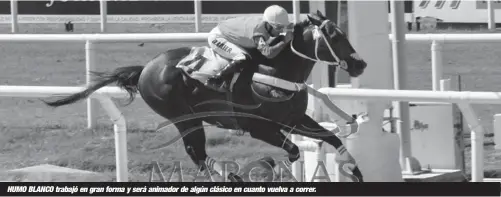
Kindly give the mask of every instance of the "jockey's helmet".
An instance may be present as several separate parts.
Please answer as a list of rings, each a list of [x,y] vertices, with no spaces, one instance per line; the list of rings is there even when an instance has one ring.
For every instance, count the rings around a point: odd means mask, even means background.
[[[265,9],[263,16],[263,20],[270,24],[275,30],[279,32],[283,32],[285,29],[289,27],[291,22],[289,21],[288,12],[282,7],[277,5],[272,5]]]

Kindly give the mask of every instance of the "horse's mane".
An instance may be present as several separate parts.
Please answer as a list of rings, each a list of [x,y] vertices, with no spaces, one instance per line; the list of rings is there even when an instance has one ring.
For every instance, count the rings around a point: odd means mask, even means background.
[[[299,22],[297,22],[294,26],[294,33],[304,33],[304,29],[305,30],[311,26],[309,25],[313,24],[307,19],[304,20]]]
[[[311,22],[307,19],[304,20],[299,22],[294,25],[295,28],[305,28],[309,26],[310,24],[311,26]]]

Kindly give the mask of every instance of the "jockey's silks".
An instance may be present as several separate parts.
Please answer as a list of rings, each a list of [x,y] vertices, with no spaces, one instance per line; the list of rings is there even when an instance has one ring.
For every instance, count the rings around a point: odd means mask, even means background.
[[[266,41],[271,37],[265,27],[265,23],[263,21],[261,16],[246,16],[244,17],[238,17],[229,19],[222,22],[218,24],[218,27],[221,32],[222,36],[230,42],[245,48],[257,48],[257,43],[255,43],[254,38],[258,36],[262,36]]]

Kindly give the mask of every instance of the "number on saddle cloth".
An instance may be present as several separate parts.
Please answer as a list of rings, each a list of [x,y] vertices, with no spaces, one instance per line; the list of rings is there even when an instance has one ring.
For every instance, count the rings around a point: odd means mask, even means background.
[[[193,47],[189,54],[184,58],[180,61],[176,67],[184,69],[190,76],[190,77],[203,83],[207,82],[207,79],[217,74],[221,70],[229,63],[229,60],[221,56],[215,52],[210,48],[206,46],[201,47]]]

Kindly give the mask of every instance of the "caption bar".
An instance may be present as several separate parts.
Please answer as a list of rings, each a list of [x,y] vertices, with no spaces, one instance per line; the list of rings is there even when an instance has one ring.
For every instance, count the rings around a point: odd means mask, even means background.
[[[469,182],[451,182],[433,183],[417,182],[413,183],[405,182],[383,182],[361,183],[339,182],[334,183],[326,182],[262,182],[258,183],[254,182],[237,183],[233,182],[119,182],[53,182],[49,183],[45,182],[0,182],[0,196],[66,196],[70,195],[75,196],[224,196],[228,195],[235,196],[368,196],[405,196],[409,195],[416,196],[500,196],[501,191],[501,187],[499,183],[490,182],[478,183],[474,184]]]
[[[7,193],[58,193],[75,194],[79,193],[88,194],[111,193],[125,194],[138,193],[191,193],[195,194],[206,193],[236,193],[243,192],[256,193],[254,192],[263,193],[316,193],[316,187],[284,187],[280,186],[276,187],[266,187],[262,186],[258,187],[233,186],[194,186],[190,187],[184,186],[180,187],[174,186],[168,186],[164,187],[160,186],[125,187],[108,186],[104,187],[96,187],[74,186],[70,187],[66,186],[8,186]]]

